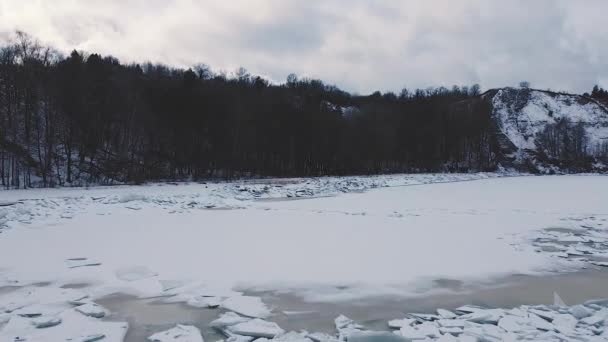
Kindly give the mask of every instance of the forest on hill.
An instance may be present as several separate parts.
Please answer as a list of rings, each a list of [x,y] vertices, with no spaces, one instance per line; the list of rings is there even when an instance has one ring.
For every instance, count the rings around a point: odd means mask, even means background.
[[[205,64],[186,69],[156,64],[123,64],[113,57],[74,51],[66,57],[24,33],[18,33],[14,41],[0,48],[0,180],[4,187],[75,185],[92,183],[141,182],[150,180],[226,178],[261,176],[305,176],[444,171],[489,171],[498,168],[498,149],[488,103],[480,101],[480,85],[403,90],[399,94],[377,92],[364,96],[352,94],[318,80],[289,75],[285,83],[274,84],[241,68],[230,74],[213,72]],[[595,89],[597,96],[605,96],[604,90]]]

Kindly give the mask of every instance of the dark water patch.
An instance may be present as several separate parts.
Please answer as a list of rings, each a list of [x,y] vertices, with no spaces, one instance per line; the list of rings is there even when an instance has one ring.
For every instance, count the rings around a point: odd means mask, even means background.
[[[10,293],[15,291],[20,288],[22,287],[20,286],[0,286],[0,295],[2,295]]]
[[[489,283],[473,285],[450,279],[438,279],[434,282],[441,288],[451,290],[444,293],[405,298],[390,296],[359,299],[341,302],[307,302],[294,293],[268,291],[262,292],[247,292],[246,294],[258,296],[273,309],[273,315],[269,319],[288,331],[306,330],[312,332],[335,333],[334,320],[338,315],[343,314],[372,330],[388,331],[387,322],[392,319],[404,317],[405,313],[434,313],[437,308],[452,310],[460,306],[468,304],[490,307],[510,308],[522,305],[553,304],[553,291],[558,292],[568,305],[578,304],[594,298],[608,298],[608,269],[587,269],[580,272],[538,276],[524,275],[512,275]],[[177,324],[191,324],[200,329],[206,341],[216,341],[224,338],[221,334],[208,326],[211,321],[217,318],[225,310],[219,309],[193,308],[182,303],[164,303],[154,299],[143,299],[122,295],[114,295],[96,301],[113,312],[105,319],[113,321],[127,321],[130,326],[125,342],[143,341],[154,333],[171,328]],[[381,334],[364,337],[356,342],[400,342],[388,339],[388,335]]]
[[[354,300],[346,302],[328,303],[316,303],[306,302],[295,294],[279,294],[268,292],[251,294],[261,296],[264,302],[276,308],[273,320],[286,330],[305,330],[333,333],[335,329],[333,323],[334,318],[342,313],[367,327],[376,330],[388,330],[387,321],[396,318],[403,318],[405,313],[419,312],[424,313],[434,313],[437,308],[452,310],[460,306],[468,304],[490,307],[511,308],[522,305],[553,304],[553,291],[558,292],[568,305],[578,304],[593,298],[608,298],[608,270],[598,268],[579,272],[540,276],[522,275],[512,275],[486,284],[468,285],[454,281],[446,282],[455,290],[444,293],[405,298],[399,297],[384,297]],[[298,315],[288,315],[283,312],[313,312],[316,314]]]
[[[454,279],[441,278],[439,279],[434,280],[434,283],[438,288],[447,289],[454,291],[460,291],[462,290],[464,286],[464,282]]]
[[[155,333],[172,328],[177,324],[184,324],[196,326],[200,329],[205,341],[216,341],[224,338],[216,330],[208,326],[211,321],[217,318],[222,311],[217,309],[194,308],[181,303],[170,303],[170,304],[159,302],[158,299],[141,299],[131,296],[116,294],[95,301],[110,310],[112,313],[103,319],[110,321],[125,321],[129,323],[129,329],[125,338],[124,342],[135,342],[146,341],[149,336]]]
[[[356,334],[348,338],[349,342],[404,342],[409,341],[404,338],[395,334],[388,332],[365,332],[367,333]]]

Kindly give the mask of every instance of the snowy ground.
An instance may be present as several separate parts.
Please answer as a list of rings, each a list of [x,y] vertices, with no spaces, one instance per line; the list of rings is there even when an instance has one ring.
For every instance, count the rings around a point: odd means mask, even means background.
[[[70,338],[82,341],[122,341],[127,325],[99,320],[108,312],[93,302],[114,292],[181,302],[196,307],[217,307],[246,316],[272,320],[273,310],[258,298],[242,294],[246,291],[279,290],[313,302],[346,301],[377,296],[419,296],[447,290],[434,287],[437,280],[481,282],[511,274],[537,274],[606,266],[608,247],[608,178],[601,176],[506,177],[494,174],[470,174],[462,175],[404,175],[369,177],[327,178],[236,183],[103,187],[87,189],[54,189],[0,192],[0,323],[0,340],[19,336],[27,341],[63,340]],[[244,329],[255,330],[256,336],[270,338],[283,334],[269,322],[249,322],[226,331],[240,339]],[[157,337],[170,339],[172,334],[197,335],[195,330],[183,325]]]

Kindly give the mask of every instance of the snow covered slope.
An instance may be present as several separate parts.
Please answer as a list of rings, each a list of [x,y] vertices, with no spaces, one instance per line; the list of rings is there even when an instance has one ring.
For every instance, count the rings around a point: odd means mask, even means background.
[[[482,96],[492,104],[491,115],[497,126],[497,139],[507,153],[506,157],[511,160],[517,165],[533,165],[539,171],[545,171],[549,158],[562,162],[567,159],[594,157],[595,161],[595,168],[605,167],[596,161],[605,159],[608,147],[608,109],[598,102],[590,98],[578,95],[565,94],[531,89],[515,88],[504,88],[489,91]]]

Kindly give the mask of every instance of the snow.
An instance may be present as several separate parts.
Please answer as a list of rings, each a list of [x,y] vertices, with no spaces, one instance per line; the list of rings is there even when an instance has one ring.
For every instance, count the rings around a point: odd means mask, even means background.
[[[198,328],[188,325],[177,325],[177,326],[168,330],[161,332],[156,333],[148,337],[148,340],[154,342],[204,342],[200,332]]]
[[[18,203],[1,208],[0,259],[0,285],[23,286],[15,291],[0,294],[1,320],[8,320],[0,335],[23,328],[23,333],[66,330],[57,336],[120,336],[121,329],[95,318],[108,313],[94,305],[94,300],[116,292],[171,302],[182,302],[198,307],[217,307],[234,312],[214,323],[220,328],[249,323],[253,317],[272,321],[273,311],[251,290],[287,291],[310,301],[337,301],[387,295],[412,296],[433,293],[435,279],[457,279],[469,284],[515,273],[530,274],[569,270],[591,265],[573,257],[560,258],[542,248],[572,249],[592,260],[608,253],[608,227],[604,204],[608,202],[608,183],[605,176],[591,175],[579,176],[505,177],[489,174],[463,175],[403,175],[371,177],[326,178],[269,183],[241,183],[127,186],[114,188],[21,190],[0,192],[3,201]],[[437,315],[409,314],[391,325],[407,334],[427,336],[462,331],[463,336],[494,328],[505,315],[503,310],[469,306],[450,311],[437,309]],[[568,314],[579,322],[575,325],[561,316],[556,333],[576,333],[581,326],[599,326],[597,303],[567,312],[535,309],[535,318],[516,316],[503,322],[547,332],[552,322],[557,315]],[[362,331],[362,326],[342,318],[337,337],[344,339]],[[69,329],[84,319],[91,328],[82,332]],[[37,329],[35,319],[41,324],[62,321],[55,326]],[[262,199],[290,198],[307,197],[303,200],[263,201]],[[61,287],[71,284],[87,284],[79,290]],[[237,333],[232,339],[243,339]]]
[[[498,91],[491,100],[494,109],[492,114],[496,121],[500,130],[517,148],[516,155],[520,162],[524,161],[523,149],[538,150],[537,137],[544,129],[547,124],[554,124],[566,117],[573,123],[582,123],[588,138],[587,142],[589,149],[588,153],[592,155],[599,153],[600,147],[608,141],[608,111],[596,102],[585,99],[578,95],[558,94],[552,94],[548,92],[536,90],[516,90],[512,88],[505,88]]]

